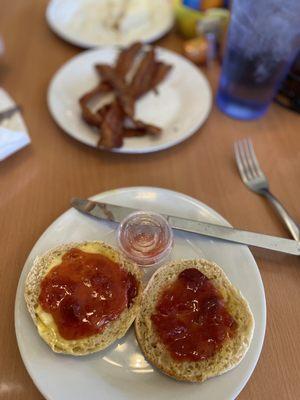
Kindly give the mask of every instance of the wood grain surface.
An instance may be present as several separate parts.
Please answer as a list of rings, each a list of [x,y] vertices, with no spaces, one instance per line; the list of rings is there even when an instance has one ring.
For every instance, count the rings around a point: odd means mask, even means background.
[[[182,192],[198,199],[215,209],[237,227],[260,232],[288,237],[288,233],[265,200],[247,190],[241,181],[236,169],[233,156],[233,141],[248,136],[252,138],[260,160],[274,192],[283,202],[291,214],[300,222],[300,116],[274,104],[263,119],[252,122],[242,122],[233,120],[222,114],[215,105],[206,123],[192,138],[174,148],[154,154],[131,156],[101,152],[78,143],[60,130],[51,118],[47,109],[46,96],[47,87],[54,73],[62,64],[81,51],[56,37],[49,29],[45,20],[45,9],[47,2],[43,0],[0,0],[0,33],[5,41],[6,53],[0,64],[0,83],[22,106],[33,144],[0,163],[0,208],[1,228],[0,232],[1,254],[0,279],[1,316],[0,329],[0,399],[11,400],[38,400],[42,398],[27,373],[20,357],[14,331],[14,302],[18,279],[27,256],[36,241],[49,224],[69,207],[69,199],[74,195],[85,197],[113,188],[143,185],[157,186]],[[274,399],[291,400],[300,398],[300,347],[300,262],[296,257],[273,254],[255,250],[254,254],[260,269],[266,292],[268,316],[265,342],[259,362],[247,385],[239,396],[240,400]],[[174,32],[158,42],[163,46],[181,53],[182,41]],[[220,67],[216,65],[209,70],[203,69],[215,92],[218,82]]]

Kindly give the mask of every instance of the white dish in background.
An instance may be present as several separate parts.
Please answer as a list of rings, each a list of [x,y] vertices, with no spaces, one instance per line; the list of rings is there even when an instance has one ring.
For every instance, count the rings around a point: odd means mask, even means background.
[[[40,338],[26,308],[24,297],[24,282],[33,261],[36,256],[57,245],[72,241],[103,240],[115,246],[116,224],[86,216],[73,209],[69,209],[56,220],[44,233],[37,242],[29,255],[22,272],[18,286],[15,305],[15,329],[20,352],[25,365],[34,382],[44,396],[49,400],[76,400],[100,398],[104,400],[139,400],[143,398],[150,400],[181,399],[196,400],[202,399],[229,400],[236,398],[251,375],[260,355],[264,337],[266,320],[266,310],[264,289],[258,268],[252,255],[247,247],[183,232],[174,232],[174,248],[171,254],[171,259],[194,258],[203,257],[216,262],[222,267],[231,281],[243,294],[250,304],[255,320],[255,328],[252,342],[246,356],[237,367],[221,376],[213,378],[201,384],[180,383],[160,373],[147,362],[142,354],[136,341],[133,328],[121,339],[105,350],[89,356],[75,357],[56,354]],[[206,205],[188,196],[172,191],[149,187],[135,187],[108,191],[93,197],[95,200],[159,212],[172,214],[213,223],[229,225],[227,221]],[[154,270],[147,268],[147,278]]]
[[[174,23],[173,6],[171,0],[58,0],[51,0],[48,5],[46,13],[47,22],[53,31],[62,38],[71,43],[84,48],[112,45],[121,46],[126,46],[136,41],[140,41],[150,43],[160,38],[170,30]],[[121,21],[119,30],[113,29],[117,16],[122,14],[124,15]],[[123,14],[123,5],[125,10],[127,3],[128,11]]]
[[[157,58],[173,66],[171,72],[158,88],[158,95],[153,90],[136,102],[136,117],[141,120],[161,127],[163,131],[159,137],[155,138],[148,135],[143,137],[129,138],[125,139],[123,147],[114,149],[111,151],[122,153],[147,153],[166,149],[183,141],[197,131],[207,118],[212,104],[212,96],[209,84],[207,80],[200,70],[187,60],[173,52],[156,46]],[[96,148],[100,136],[81,119],[81,111],[78,100],[85,93],[97,85],[99,78],[93,66],[98,63],[114,64],[119,51],[115,48],[109,47],[86,51],[74,57],[60,68],[52,79],[48,91],[48,107],[53,117],[59,126],[71,136],[81,142]]]

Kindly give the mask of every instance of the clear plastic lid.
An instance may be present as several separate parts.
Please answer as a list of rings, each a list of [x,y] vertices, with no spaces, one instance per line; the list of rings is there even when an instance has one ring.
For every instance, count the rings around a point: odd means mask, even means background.
[[[153,212],[139,211],[131,214],[120,223],[117,235],[118,245],[123,253],[138,264],[142,266],[150,266],[162,262],[171,252],[173,244],[173,233],[171,228],[166,219],[159,214]]]

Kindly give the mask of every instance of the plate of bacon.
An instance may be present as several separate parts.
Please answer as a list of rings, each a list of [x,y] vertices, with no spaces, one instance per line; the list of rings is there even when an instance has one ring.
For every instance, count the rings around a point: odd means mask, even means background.
[[[51,81],[48,92],[48,107],[55,121],[64,131],[77,140],[90,146],[121,153],[149,153],[169,148],[185,140],[197,131],[207,118],[212,104],[211,90],[207,80],[200,70],[182,56],[163,48],[136,43],[123,50],[113,47],[107,47],[86,51],[74,57],[60,68]]]

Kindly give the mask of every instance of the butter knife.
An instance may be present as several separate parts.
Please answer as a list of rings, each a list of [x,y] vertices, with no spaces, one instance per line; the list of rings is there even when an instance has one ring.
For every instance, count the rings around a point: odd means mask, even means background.
[[[19,105],[15,105],[11,107],[2,111],[0,111],[0,122],[1,122],[6,119],[10,118],[17,112],[21,110],[21,107]]]
[[[162,214],[167,220],[172,228],[201,235],[220,239],[231,242],[253,246],[294,255],[300,255],[300,241],[271,236],[263,234],[245,231],[229,227],[199,221],[166,214]],[[77,198],[73,198],[70,203],[74,208],[83,213],[97,218],[119,223],[126,217],[133,212],[141,210],[105,203],[97,202],[89,200]]]

